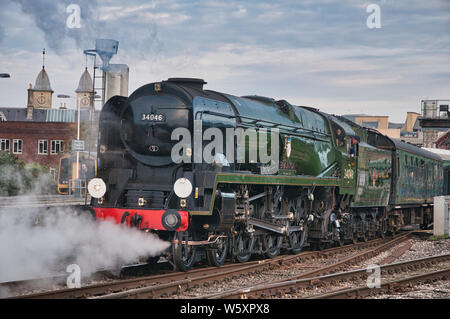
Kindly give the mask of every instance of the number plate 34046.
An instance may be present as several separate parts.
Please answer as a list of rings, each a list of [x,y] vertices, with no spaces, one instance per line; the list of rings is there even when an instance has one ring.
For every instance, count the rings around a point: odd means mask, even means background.
[[[141,119],[142,121],[159,122],[164,122],[165,120],[165,116],[162,114],[156,114],[145,113],[141,114]]]

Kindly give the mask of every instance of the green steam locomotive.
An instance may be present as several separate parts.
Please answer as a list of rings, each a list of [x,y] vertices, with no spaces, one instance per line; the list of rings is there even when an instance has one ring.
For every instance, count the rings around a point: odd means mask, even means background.
[[[241,262],[247,261],[256,253],[273,258],[283,251],[297,253],[309,245],[316,249],[379,237],[404,229],[428,226],[432,219],[432,197],[442,194],[443,182],[442,160],[437,156],[424,150],[387,137],[374,130],[363,128],[339,116],[327,114],[311,107],[291,105],[288,101],[258,96],[237,96],[204,89],[204,80],[185,78],[172,78],[166,81],[147,84],[138,89],[129,97],[114,96],[104,105],[100,117],[98,156],[98,176],[88,185],[93,199],[90,207],[98,219],[108,219],[155,234],[173,244],[166,254],[180,270],[187,271],[198,260],[204,258],[212,265],[221,266],[227,258]]]

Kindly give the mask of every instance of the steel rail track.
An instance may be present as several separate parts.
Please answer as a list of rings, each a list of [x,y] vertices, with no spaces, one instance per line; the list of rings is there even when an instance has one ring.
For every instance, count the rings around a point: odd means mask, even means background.
[[[375,248],[349,257],[332,264],[294,276],[286,280],[286,279],[275,281],[268,284],[260,284],[250,287],[240,288],[225,292],[199,297],[202,299],[235,299],[258,298],[266,298],[271,295],[280,295],[280,292],[286,290],[291,291],[295,290],[296,284],[304,285],[305,283],[309,285],[319,282],[317,277],[342,270],[349,266],[354,265],[378,255],[394,246],[399,244],[408,239],[411,234],[408,232],[380,245]]]
[[[19,296],[15,298],[28,299],[48,299],[71,298],[96,298],[101,299],[124,298],[155,298],[183,291],[192,287],[239,276],[246,274],[259,272],[275,266],[288,266],[293,263],[309,260],[328,258],[351,251],[357,251],[374,247],[384,247],[390,243],[398,241],[408,237],[409,233],[395,237],[393,240],[387,239],[379,239],[340,247],[336,247],[320,251],[307,251],[294,255],[288,255],[278,256],[273,259],[267,259],[259,261],[252,261],[245,263],[233,263],[218,267],[197,268],[188,272],[175,272],[153,276],[149,276],[87,286],[75,289],[64,289],[35,294]]]
[[[265,298],[279,296],[285,293],[291,294],[303,289],[310,289],[316,287],[331,285],[337,284],[335,283],[362,280],[366,280],[368,275],[367,268],[354,270],[314,277],[310,277],[301,279],[293,279],[276,282],[265,285],[256,286],[252,289],[248,288],[247,290],[243,289],[232,293],[218,294],[207,296],[210,299],[236,298],[241,299],[245,299],[250,297],[257,298]],[[381,274],[389,274],[409,271],[440,263],[445,262],[450,260],[450,254],[444,254],[407,261],[384,265],[380,267]],[[372,292],[368,286],[346,289],[307,297],[307,299],[336,298],[355,295],[358,296],[367,288]],[[387,287],[391,287],[386,282]]]
[[[117,281],[113,282],[81,287],[77,289],[63,289],[27,295],[18,296],[14,298],[34,299],[67,298],[83,298],[107,293],[110,294],[127,289],[148,288],[151,296],[160,296],[166,293],[172,293],[185,289],[194,284],[199,284],[199,281],[206,282],[239,276],[243,274],[261,271],[268,267],[279,266],[288,266],[292,263],[316,259],[331,258],[335,255],[345,253],[349,251],[356,251],[376,246],[389,240],[390,239],[378,239],[370,241],[340,247],[336,247],[320,251],[305,251],[295,255],[288,255],[278,256],[273,259],[268,259],[260,261],[252,261],[245,263],[235,263],[227,264],[221,267],[198,268],[187,272],[176,272]],[[159,286],[165,284],[169,286]],[[144,287],[150,285],[150,287]]]
[[[55,285],[66,285],[69,273],[64,272],[54,274],[36,278],[0,282],[0,291],[7,292],[10,294],[21,294],[23,290],[35,289],[46,290],[54,289]],[[99,269],[87,277],[82,279],[82,281],[89,280],[99,280],[102,278],[116,278],[119,276],[114,274],[118,269]],[[138,271],[143,267],[143,263],[138,265],[130,265],[122,267],[121,271],[128,273],[133,273],[135,270]],[[37,295],[42,293],[33,293]],[[17,297],[8,297],[12,299]]]
[[[0,197],[0,209],[15,208],[24,208],[45,207],[64,206],[68,206],[85,205],[85,197],[79,198],[72,195],[35,195],[31,196],[23,195],[18,196],[6,196]],[[91,202],[90,201],[90,196],[88,196],[87,203]]]
[[[406,287],[410,287],[414,284],[426,283],[426,282],[438,280],[450,280],[450,267],[444,269],[411,276],[395,280],[384,282],[378,287],[371,288],[366,285],[353,288],[349,288],[317,295],[307,298],[308,299],[351,299],[372,296],[387,292],[397,291]],[[398,272],[411,270],[420,267],[415,263],[422,263],[427,266],[436,263],[450,260],[450,254],[435,256],[406,262],[381,266],[385,270]],[[362,274],[354,274],[353,277],[360,277]],[[367,276],[367,270],[361,270],[358,272],[366,271]]]

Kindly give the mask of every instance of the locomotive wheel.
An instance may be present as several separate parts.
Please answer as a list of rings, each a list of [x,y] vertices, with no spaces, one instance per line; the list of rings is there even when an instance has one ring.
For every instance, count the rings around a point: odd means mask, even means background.
[[[217,248],[213,249],[207,249],[206,251],[206,255],[208,263],[210,266],[214,266],[218,267],[224,264],[227,254],[229,246],[229,241],[228,237],[222,237],[224,238],[219,238],[216,244]]]
[[[303,249],[306,239],[307,230],[306,232],[305,228],[303,231],[293,232],[288,236],[291,253],[295,254],[299,253]]]
[[[294,227],[299,225],[303,225],[303,229],[299,231],[292,232],[288,235],[289,247],[291,253],[296,254],[302,250],[305,245],[306,240],[308,232],[308,224],[303,220],[307,217],[304,216],[305,210],[305,200],[300,197],[296,199],[298,200],[293,200],[289,201],[289,213],[294,214],[294,221],[290,222],[290,225]]]
[[[253,236],[249,237],[245,236],[244,237],[242,233],[240,233],[234,237],[233,254],[240,263],[246,262],[250,259],[255,241],[255,237]]]
[[[178,270],[183,271],[187,271],[191,269],[193,265],[196,260],[196,251],[195,247],[189,245],[188,243],[189,237],[189,233],[186,231],[182,232],[176,232],[174,236],[174,241],[179,241],[172,244],[172,250],[173,260],[175,265]]]
[[[283,240],[283,236],[276,234],[266,234],[268,235],[264,235],[264,240],[263,242],[266,256],[270,258],[273,258],[277,256],[280,252]]]

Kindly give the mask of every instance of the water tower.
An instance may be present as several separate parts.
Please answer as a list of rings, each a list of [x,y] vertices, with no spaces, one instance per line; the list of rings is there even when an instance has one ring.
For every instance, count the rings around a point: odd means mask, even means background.
[[[100,57],[103,63],[102,67],[103,71],[107,71],[107,69],[109,66],[109,62],[113,55],[117,54],[119,45],[119,42],[115,40],[109,39],[96,39],[95,50],[95,51]]]
[[[127,65],[123,64],[110,64],[110,61],[113,56],[117,54],[119,45],[119,41],[111,39],[96,39],[95,44],[95,50],[85,50],[83,54],[89,55],[94,57],[94,76],[93,83],[95,92],[102,91],[101,100],[102,106],[112,96],[117,95],[128,96],[128,83],[129,69]],[[102,59],[102,66],[100,67],[96,65],[96,58],[97,54]],[[96,69],[102,69],[102,76],[96,76]],[[101,87],[96,86],[96,80],[101,78]]]

